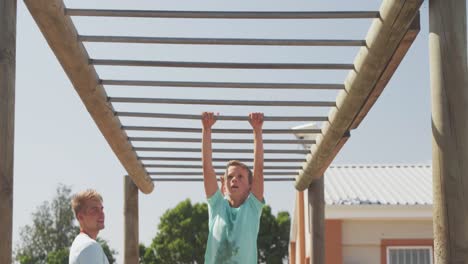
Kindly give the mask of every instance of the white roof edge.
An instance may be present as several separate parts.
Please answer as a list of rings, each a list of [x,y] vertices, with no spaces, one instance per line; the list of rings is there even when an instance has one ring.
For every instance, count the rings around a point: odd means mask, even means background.
[[[345,163],[341,164],[332,164],[328,167],[331,168],[406,168],[428,168],[433,167],[431,163],[420,162],[422,163],[386,163],[378,164],[366,163],[358,164],[360,163],[353,164],[349,164]]]
[[[432,205],[326,205],[325,212],[325,219],[337,219],[360,220],[432,220]]]

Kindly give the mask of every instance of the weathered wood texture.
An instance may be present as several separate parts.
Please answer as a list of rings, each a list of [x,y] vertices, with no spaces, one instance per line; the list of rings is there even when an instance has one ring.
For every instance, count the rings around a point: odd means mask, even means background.
[[[430,0],[429,7],[430,33],[429,37],[430,53],[430,67],[432,102],[433,162],[433,194],[434,204],[433,213],[435,262],[439,264],[458,263],[468,263],[468,198],[467,194],[468,186],[468,82],[467,55],[466,0]]]
[[[125,219],[124,228],[124,264],[139,264],[139,221],[138,198],[138,189],[129,176],[124,176],[124,215]]]
[[[380,10],[381,19],[375,19],[369,31],[366,39],[367,47],[362,47],[357,56],[354,62],[355,70],[350,72],[345,82],[345,91],[340,92],[336,100],[337,107],[331,110],[329,114],[329,123],[322,128],[322,135],[317,138],[317,145],[311,152],[311,157],[298,176],[295,185],[297,190],[305,190],[316,179],[320,178],[326,168],[326,163],[330,160],[336,147],[346,132],[350,129],[353,122],[386,69],[418,12],[419,8],[423,1],[419,0],[399,1],[385,0],[382,4]]]
[[[311,185],[308,189],[309,213],[309,221],[311,233],[311,241],[312,263],[317,264],[325,264],[325,211],[324,188],[324,180],[323,176],[313,183]]]
[[[16,22],[17,0],[5,0],[0,2],[0,232],[1,236],[0,243],[0,263],[12,263],[12,255],[13,201],[13,188],[14,140],[15,81],[16,49]]]
[[[420,31],[420,17],[419,13],[414,19],[410,27],[404,36],[397,49],[391,58],[387,66],[378,81],[374,88],[369,95],[363,106],[357,115],[355,119],[352,124],[350,129],[354,129],[358,127],[379,97],[395,72]]]
[[[65,16],[65,8],[62,0],[24,0],[25,3],[54,53],[58,59],[73,85],[101,132],[128,173],[140,190],[144,193],[151,193],[154,187],[153,183],[140,162],[127,139],[127,134],[122,130],[120,120],[114,114],[114,110],[111,104],[107,100],[107,95],[103,87],[99,83],[99,79],[95,68],[89,64],[89,57],[82,43],[77,40],[78,36],[77,32],[69,16]]]

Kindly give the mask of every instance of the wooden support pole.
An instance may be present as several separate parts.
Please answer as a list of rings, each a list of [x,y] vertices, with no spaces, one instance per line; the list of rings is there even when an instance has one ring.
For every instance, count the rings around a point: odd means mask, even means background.
[[[325,264],[325,212],[324,189],[324,180],[323,175],[319,180],[315,181],[308,189],[309,211],[309,219],[311,234],[311,239],[312,264]]]
[[[139,264],[139,221],[138,198],[138,189],[129,176],[124,176],[124,218],[125,216],[124,239],[125,246],[124,253],[124,264]]]
[[[24,0],[26,5],[55,55],[63,68],[88,111],[103,135],[121,163],[140,190],[144,193],[151,193],[154,187],[153,183],[143,167],[132,147],[128,139],[126,132],[121,129],[122,125],[119,119],[114,114],[114,110],[103,87],[99,82],[99,78],[95,68],[89,64],[89,57],[83,44],[77,40],[78,34],[70,17],[65,15],[65,7],[62,0]]]
[[[0,232],[1,236],[0,243],[0,263],[12,263],[12,249],[13,207],[13,183],[14,145],[14,126],[15,94],[15,78],[16,56],[16,24],[17,0],[3,0],[0,4]]]
[[[430,55],[430,70],[432,99],[433,193],[434,204],[433,213],[435,262],[439,264],[460,263],[468,263],[468,161],[468,84],[467,49],[466,0],[429,0],[429,9],[430,33],[429,37]]]
[[[392,57],[398,49],[416,16],[423,1],[419,0],[398,1],[388,0],[384,0],[381,5],[379,19],[375,19],[366,37],[367,46],[361,48],[354,61],[355,70],[349,73],[345,82],[345,91],[341,91],[336,100],[336,108],[332,108],[329,114],[329,123],[324,125],[322,129],[322,135],[317,137],[317,142],[316,147],[312,150],[307,162],[297,178],[295,185],[297,190],[305,190],[315,180],[323,176],[323,172],[327,167],[327,162],[334,157],[334,151],[345,133],[350,130],[355,119],[365,105],[374,88],[377,84],[391,61]]]
[[[305,264],[305,259],[306,255],[305,250],[305,242],[306,244],[305,237],[305,223],[304,196],[304,192],[300,191],[297,192],[298,212],[298,227],[297,231],[298,233],[297,240],[299,244],[299,260],[298,264]]]

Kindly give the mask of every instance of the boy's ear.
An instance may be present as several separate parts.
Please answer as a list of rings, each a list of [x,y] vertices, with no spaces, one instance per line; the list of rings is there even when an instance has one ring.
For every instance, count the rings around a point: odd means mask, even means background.
[[[83,216],[82,217],[82,212],[78,212],[76,215],[77,220],[80,221],[81,221]]]

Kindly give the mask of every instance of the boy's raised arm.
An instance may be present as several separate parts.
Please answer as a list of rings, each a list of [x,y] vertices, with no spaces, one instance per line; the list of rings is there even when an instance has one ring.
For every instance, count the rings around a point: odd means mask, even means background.
[[[264,177],[263,173],[264,165],[264,154],[262,130],[263,122],[263,117],[264,119],[263,113],[250,113],[249,116],[249,121],[253,129],[254,139],[254,156],[253,179],[252,186],[251,190],[257,199],[261,201],[263,200],[264,188]]]
[[[214,170],[212,162],[212,144],[211,131],[212,127],[216,121],[214,114],[211,112],[202,112],[202,122],[203,126],[202,135],[202,162],[204,182],[205,192],[208,198],[212,196],[218,189],[218,187],[215,170]]]

